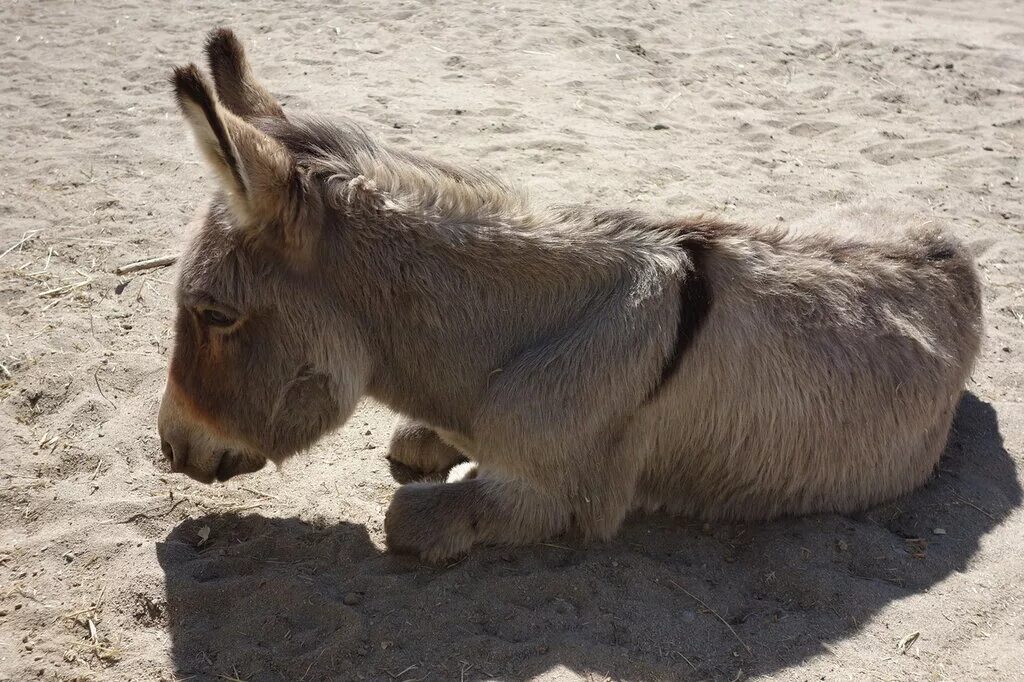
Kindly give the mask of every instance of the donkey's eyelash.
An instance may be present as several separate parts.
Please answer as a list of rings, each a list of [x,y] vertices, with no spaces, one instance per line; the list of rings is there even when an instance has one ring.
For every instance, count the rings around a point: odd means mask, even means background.
[[[208,308],[200,311],[199,314],[203,322],[209,326],[218,327],[228,327],[234,324],[237,318],[215,309]]]

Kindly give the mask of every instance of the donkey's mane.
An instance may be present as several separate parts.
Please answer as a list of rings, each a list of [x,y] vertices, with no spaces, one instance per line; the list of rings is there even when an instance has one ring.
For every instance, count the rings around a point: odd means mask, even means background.
[[[537,223],[540,217],[529,208],[525,192],[520,188],[485,171],[459,168],[414,154],[385,147],[378,143],[355,122],[345,119],[330,121],[317,117],[290,116],[288,120],[276,118],[260,121],[260,128],[281,142],[295,156],[297,163],[326,186],[330,195],[344,196],[349,182],[362,176],[390,208],[415,212],[423,216],[447,222],[470,221],[477,224],[511,224],[525,229]]]
[[[651,253],[669,249],[705,250],[714,242],[717,251],[748,263],[747,272],[764,292],[779,286],[774,269],[762,272],[759,265],[770,251],[783,250],[802,256],[805,269],[815,260],[822,268],[836,262],[879,259],[878,250],[846,235],[819,234],[812,240],[803,239],[799,232],[782,226],[758,227],[739,225],[702,215],[685,218],[661,218],[632,210],[606,210],[576,205],[557,206],[546,209],[531,207],[524,189],[486,171],[459,167],[380,144],[352,120],[290,115],[288,119],[271,117],[255,121],[259,128],[283,144],[298,164],[324,187],[330,204],[345,211],[353,208],[353,182],[357,180],[361,191],[355,197],[369,198],[385,209],[422,218],[448,228],[437,233],[447,239],[464,240],[476,228],[506,228],[529,240],[539,239],[549,246],[577,244],[583,233],[620,255],[636,256],[629,245],[640,244]],[[949,243],[926,230],[927,236],[888,246],[887,258],[942,260],[950,251]],[[593,247],[580,254],[583,259],[602,257]]]

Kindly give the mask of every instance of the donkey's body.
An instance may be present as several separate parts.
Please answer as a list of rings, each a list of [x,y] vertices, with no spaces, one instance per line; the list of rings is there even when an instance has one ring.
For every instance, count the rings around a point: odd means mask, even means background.
[[[386,519],[389,545],[436,559],[456,555],[478,542],[529,542],[574,528],[591,537],[609,537],[632,508],[661,509],[709,518],[764,519],[781,514],[857,510],[908,491],[927,479],[942,451],[956,404],[979,347],[980,294],[970,255],[939,230],[878,212],[851,212],[822,219],[831,231],[759,229],[707,220],[659,220],[640,215],[573,208],[534,210],[516,190],[492,178],[382,149],[353,127],[286,119],[242,64],[219,65],[217,60],[241,60],[241,48],[223,31],[211,40],[211,62],[221,99],[240,119],[219,113],[234,145],[221,155],[230,196],[216,201],[203,231],[184,259],[179,336],[160,428],[186,447],[172,446],[176,467],[204,480],[231,476],[286,457],[348,418],[359,396],[368,393],[415,421],[398,429],[390,456],[418,471],[444,470],[464,455],[474,462],[445,483],[416,483],[399,488]],[[225,148],[205,105],[202,77],[179,71],[177,92],[200,140]],[[280,376],[214,390],[203,376],[224,366],[253,368],[269,363]],[[203,326],[192,300],[214,300],[242,312],[220,336]],[[260,183],[266,149],[284,162],[270,176],[293,180]],[[259,208],[250,187],[258,184],[282,206]],[[242,411],[218,403],[258,400],[273,406]],[[234,73],[246,87],[221,85]]]

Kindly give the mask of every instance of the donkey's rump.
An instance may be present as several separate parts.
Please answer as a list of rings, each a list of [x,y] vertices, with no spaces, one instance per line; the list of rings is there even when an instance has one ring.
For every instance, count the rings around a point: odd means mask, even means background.
[[[672,438],[663,439],[638,487],[637,506],[659,507],[710,518],[765,518],[787,513],[855,510],[908,491],[929,476],[943,448],[954,409],[977,352],[981,318],[977,278],[967,249],[937,228],[892,223],[863,240],[817,230],[767,231],[751,240],[720,239],[713,242],[707,265],[716,305],[671,388],[638,422],[638,431],[672,422]]]

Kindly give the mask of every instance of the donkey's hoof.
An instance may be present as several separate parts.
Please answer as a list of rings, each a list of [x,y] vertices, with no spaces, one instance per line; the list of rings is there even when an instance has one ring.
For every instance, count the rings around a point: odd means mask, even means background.
[[[387,460],[392,478],[402,485],[415,482],[441,482],[445,473],[441,472],[422,471],[388,455]]]
[[[451,506],[452,500],[445,496],[442,490],[446,484],[412,483],[398,489],[385,516],[385,530],[387,546],[390,551],[415,555],[428,562],[439,563],[458,557],[468,551],[473,543],[472,527],[461,522],[461,514],[467,510]]]
[[[388,456],[392,477],[401,484],[416,481],[432,481],[443,482],[449,469],[467,459],[460,451],[441,440],[435,431],[426,425],[413,421],[399,422],[392,436]]]

